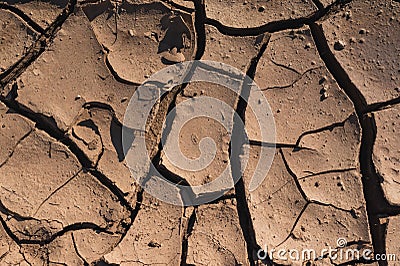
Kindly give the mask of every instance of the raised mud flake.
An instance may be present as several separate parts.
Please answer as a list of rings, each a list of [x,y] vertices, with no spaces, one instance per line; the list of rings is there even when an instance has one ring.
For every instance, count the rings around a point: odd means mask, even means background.
[[[275,1],[243,0],[237,1],[209,0],[205,0],[206,12],[208,18],[214,19],[222,23],[223,25],[238,28],[243,28],[256,27],[273,21],[293,19],[309,16],[318,9],[313,5],[312,1],[306,0],[307,1],[295,0]]]
[[[110,264],[129,265],[146,264],[151,265],[155,264],[178,265],[180,261],[181,253],[181,234],[184,233],[180,231],[181,223],[181,218],[183,214],[183,208],[181,207],[167,204],[152,197],[151,195],[144,193],[139,213],[123,240],[110,252],[104,256],[104,261]]]
[[[242,235],[234,201],[227,200],[218,204],[206,205],[200,206],[196,211],[196,220],[192,231],[188,239],[188,253],[186,263],[190,265],[248,265],[246,248],[246,244]]]
[[[122,124],[117,119],[112,111],[108,109],[92,106],[89,103],[80,114],[71,130],[71,134],[74,140],[89,158],[94,166],[102,173],[108,177],[127,197],[132,197],[135,192],[136,188],[134,184],[134,180],[131,176],[130,172],[124,161],[124,152],[122,146]]]
[[[309,30],[304,28],[305,29],[294,30],[273,34],[266,50],[260,59],[255,76],[255,80],[260,88],[264,90],[278,88],[284,88],[292,86],[296,82],[305,74],[313,69],[323,66],[323,63],[319,56]]]
[[[129,99],[137,87],[127,85],[117,82],[106,67],[102,47],[97,41],[90,24],[82,11],[78,9],[75,13],[70,16],[65,22],[62,29],[58,32],[50,49],[46,51],[32,64],[26,70],[18,80],[18,102],[29,108],[34,112],[44,114],[53,118],[61,130],[66,131],[71,127],[75,119],[85,102],[94,101],[107,103],[114,109],[117,117],[121,122],[128,101],[122,99]],[[68,108],[61,108],[61,106],[68,106]]]
[[[68,4],[68,0],[55,0],[45,1],[33,0],[29,1],[9,0],[5,0],[5,2],[16,7],[38,24],[43,28],[48,27],[51,23],[55,21],[57,17],[63,10]]]
[[[206,33],[206,42],[205,51],[202,60],[209,60],[218,62],[222,62],[229,65],[234,66],[245,73],[250,63],[250,59],[256,56],[263,39],[263,35],[256,37],[234,37],[221,34],[214,26],[205,25]]]
[[[113,234],[102,232],[97,232],[93,230],[80,230],[72,233],[75,251],[75,252],[79,254],[80,258],[89,264],[92,264],[96,262],[111,250],[117,245],[121,238],[121,234]]]
[[[331,50],[352,81],[364,96],[366,100],[367,104],[386,101],[400,96],[400,92],[396,88],[400,87],[400,82],[398,70],[400,66],[400,57],[398,50],[400,23],[397,15],[400,11],[400,3],[386,0],[372,5],[368,2],[362,1],[353,1],[337,13],[332,15],[322,23],[324,32]],[[336,42],[343,42],[347,44],[342,50],[336,51],[334,48]]]
[[[386,198],[391,204],[400,205],[400,145],[398,139],[400,128],[400,106],[398,105],[391,108],[374,113],[377,129],[377,134],[373,151],[373,160],[378,173],[383,179],[382,185]]]
[[[143,82],[147,77],[162,69],[168,64],[179,62],[192,59],[195,47],[194,40],[194,28],[191,15],[177,11],[172,11],[171,8],[160,2],[156,1],[151,3],[131,4],[125,2],[118,7],[118,13],[116,14],[113,6],[107,2],[86,6],[84,10],[92,25],[99,42],[109,50],[107,58],[110,66],[117,75],[123,79],[139,84]],[[112,16],[116,16],[115,20]]]
[[[36,38],[37,33],[28,26],[18,17],[14,14],[8,11],[0,9],[0,73],[3,72],[20,59],[21,59]]]

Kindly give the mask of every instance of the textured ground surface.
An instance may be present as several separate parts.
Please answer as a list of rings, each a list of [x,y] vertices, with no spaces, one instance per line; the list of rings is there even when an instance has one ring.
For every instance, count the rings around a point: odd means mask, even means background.
[[[160,0],[97,1],[93,0],[50,0],[44,1],[0,0],[0,265],[260,265],[400,265],[400,251],[400,2],[393,0],[374,1],[352,0],[285,0],[281,1],[241,0]],[[230,158],[229,133],[215,121],[200,117],[185,125],[179,135],[179,145],[184,155],[193,160],[200,156],[199,141],[206,137],[214,139],[218,151],[213,162],[200,172],[186,171],[171,163],[159,144],[162,135],[169,135],[162,125],[170,108],[198,95],[209,96],[223,101],[241,115],[250,139],[249,159],[241,180],[221,198],[202,206],[184,207],[170,205],[151,196],[135,182],[124,159],[121,141],[122,122],[129,100],[139,85],[151,75],[172,63],[195,59],[213,60],[234,66],[254,78],[270,104],[276,123],[276,151],[269,174],[255,191],[248,189],[260,155],[260,146],[264,145],[253,113],[242,104],[242,100],[222,86],[203,82],[172,88],[157,105],[148,121],[146,139],[149,154],[158,169],[173,182],[196,186],[212,181],[226,169],[233,173],[239,158]],[[327,247],[337,248],[339,237],[347,240],[347,248],[373,251],[370,261],[345,258],[334,260],[324,256],[315,260],[270,258],[262,260],[256,256],[259,249],[313,249],[319,254]],[[397,254],[397,261],[375,260],[377,254]],[[166,129],[173,130],[176,124],[173,120]]]

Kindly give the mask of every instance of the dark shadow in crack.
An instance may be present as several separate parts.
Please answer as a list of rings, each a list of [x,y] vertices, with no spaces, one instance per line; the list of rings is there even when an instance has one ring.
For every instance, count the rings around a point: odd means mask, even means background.
[[[113,118],[110,125],[110,134],[112,143],[116,152],[117,153],[119,162],[122,162],[125,158],[125,154],[126,154],[128,150],[124,153],[124,148],[131,147],[135,137],[134,132],[134,130],[126,127],[124,127],[119,123],[117,122],[115,117],[113,117]],[[124,132],[124,144],[122,141],[122,132]]]

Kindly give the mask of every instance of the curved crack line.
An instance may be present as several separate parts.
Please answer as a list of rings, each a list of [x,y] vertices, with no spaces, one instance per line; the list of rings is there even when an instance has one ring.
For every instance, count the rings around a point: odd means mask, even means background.
[[[195,12],[195,9],[184,6],[174,2],[173,0],[159,0],[162,2],[168,5],[173,8],[189,13],[191,13]],[[191,1],[186,1],[189,2],[193,2]]]
[[[34,30],[39,33],[43,34],[45,33],[45,29],[43,28],[33,20],[21,10],[18,8],[14,6],[8,4],[4,2],[1,2],[0,5],[0,9],[8,10],[9,11],[20,18],[22,20],[26,23]]]
[[[291,84],[283,85],[279,85],[268,87],[260,90],[264,91],[276,89],[284,89],[289,88],[293,86],[303,78],[308,73],[318,69],[323,68],[323,66],[321,66],[317,67],[311,68],[300,74],[299,75]]]
[[[119,82],[123,84],[134,86],[140,86],[141,84],[126,79],[120,76],[114,68],[109,60],[110,49],[108,48],[104,45],[99,43],[103,48],[104,52],[104,61],[107,68],[110,73],[114,78],[117,82]],[[96,38],[97,40],[97,37]]]
[[[279,67],[281,67],[295,73],[299,76],[303,76],[302,75],[300,72],[293,68],[289,66],[276,62],[272,59],[269,60],[275,65]]]
[[[5,160],[4,162],[0,163],[0,168],[4,166],[11,158],[14,154],[15,151],[21,142],[25,140],[25,139],[35,130],[31,128],[28,132],[21,137],[22,138],[18,140],[14,146],[11,152]]]
[[[71,232],[71,237],[73,244],[73,245],[75,252],[79,258],[83,261],[84,266],[89,266],[89,264],[85,259],[80,253],[77,246],[73,232]]]
[[[69,232],[88,229],[108,234],[113,236],[115,233],[108,231],[107,228],[104,228],[94,223],[90,222],[79,222],[71,224],[66,226],[61,230],[51,235],[45,239],[41,239],[37,240],[33,239],[19,239],[12,231],[8,226],[6,222],[0,214],[0,222],[8,235],[12,239],[19,245],[24,244],[31,244],[46,245],[52,243],[56,238],[60,237]],[[26,235],[31,237],[34,235]]]
[[[340,127],[344,127],[345,123],[351,119],[355,114],[353,113],[348,117],[344,120],[345,121],[333,123],[329,125],[316,129],[310,130],[302,133],[298,138],[295,145],[298,146],[300,146],[301,139],[306,136],[309,135],[326,131],[328,131],[332,132],[335,128]]]
[[[336,0],[336,1],[327,6],[326,8],[318,10],[312,14],[304,17],[292,19],[286,19],[277,21],[273,21],[263,25],[255,27],[247,28],[237,28],[224,25],[220,22],[214,19],[206,17],[204,22],[217,28],[222,34],[232,36],[256,36],[267,32],[272,33],[285,30],[302,28],[305,25],[313,23],[319,20],[327,15],[340,6],[350,3],[353,0]]]

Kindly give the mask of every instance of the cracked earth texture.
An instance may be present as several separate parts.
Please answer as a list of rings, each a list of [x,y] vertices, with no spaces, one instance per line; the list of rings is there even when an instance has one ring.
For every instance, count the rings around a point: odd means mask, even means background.
[[[395,0],[370,1],[358,0],[285,0],[280,1],[242,0],[115,0],[0,0],[0,265],[316,265],[400,265],[400,125],[400,2]],[[146,78],[172,63],[201,59],[221,62],[234,66],[255,79],[270,104],[276,124],[276,153],[270,170],[258,189],[250,192],[248,186],[257,164],[263,143],[254,113],[238,97],[223,86],[203,82],[181,85],[171,89],[157,104],[146,123],[146,143],[150,157],[157,169],[173,182],[189,185],[200,185],[212,181],[227,167],[234,172],[240,158],[230,158],[229,135],[216,121],[199,118],[185,125],[179,135],[179,144],[183,154],[192,160],[200,156],[199,141],[207,136],[215,140],[217,153],[212,163],[199,172],[184,171],[170,162],[159,144],[175,124],[162,125],[170,109],[186,100],[201,95],[219,99],[236,110],[245,123],[250,143],[249,158],[241,180],[221,198],[199,206],[184,207],[167,204],[147,193],[135,181],[125,161],[121,137],[123,117],[131,96]],[[259,248],[313,249],[319,254],[326,246],[337,247],[337,238],[346,238],[348,247],[360,250],[371,249],[374,254],[395,253],[398,261],[351,259],[332,260],[326,256],[313,260],[285,260],[273,257],[260,260],[256,255]]]

